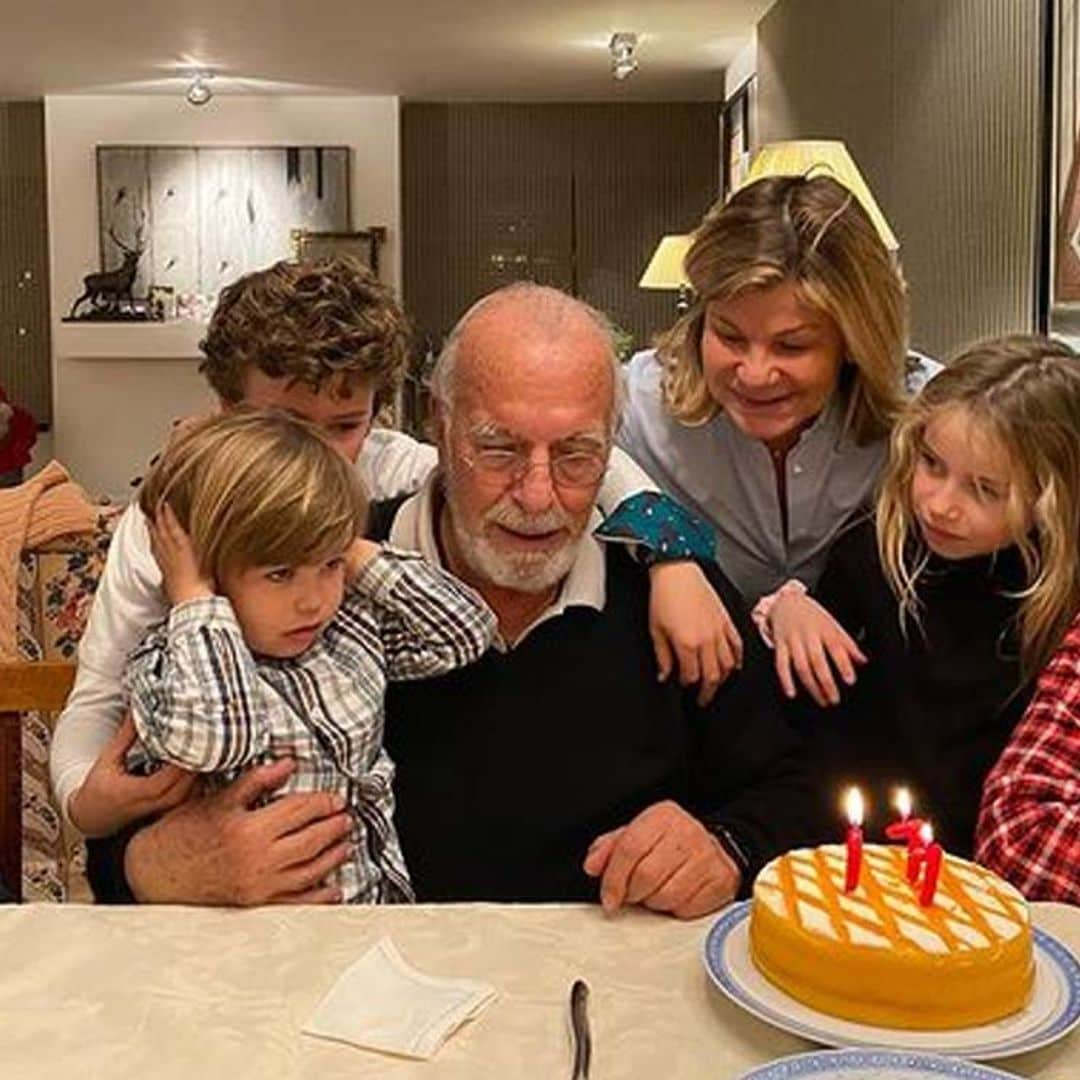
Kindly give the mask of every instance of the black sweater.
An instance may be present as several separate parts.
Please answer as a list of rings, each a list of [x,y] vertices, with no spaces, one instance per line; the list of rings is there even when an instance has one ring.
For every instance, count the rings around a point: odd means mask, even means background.
[[[1012,548],[992,556],[953,561],[932,557],[918,584],[921,624],[906,619],[906,638],[900,627],[897,601],[880,566],[872,520],[863,520],[836,541],[815,595],[859,643],[869,660],[837,709],[805,708],[806,733],[814,745],[836,821],[842,786],[857,782],[870,797],[868,835],[877,836],[894,815],[889,804],[893,788],[902,783],[912,788],[917,816],[933,821],[936,836],[951,852],[970,858],[983,782],[1031,697],[1031,686],[1022,687],[1015,628],[1018,601],[1004,594],[1023,585],[1023,575],[1018,552]]]
[[[436,679],[392,686],[387,697],[386,745],[396,764],[397,825],[418,900],[595,900],[597,886],[580,868],[591,840],[625,823],[652,803],[671,798],[703,820],[727,828],[749,856],[750,877],[766,859],[812,836],[808,812],[813,800],[797,740],[778,710],[774,679],[733,586],[714,571],[709,573],[740,628],[746,650],[743,670],[730,676],[709,708],[701,709],[676,680],[659,684],[647,624],[649,576],[616,545],[606,548],[607,594],[604,611],[577,606],[535,628],[518,647],[505,654],[492,650],[478,663]]]

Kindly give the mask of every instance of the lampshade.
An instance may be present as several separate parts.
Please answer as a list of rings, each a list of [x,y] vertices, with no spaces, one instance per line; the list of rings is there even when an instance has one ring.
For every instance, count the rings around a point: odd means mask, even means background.
[[[757,151],[752,160],[743,187],[763,178],[773,176],[803,176],[808,178],[819,175],[829,176],[848,189],[858,200],[870,218],[886,248],[891,252],[899,250],[899,244],[887,221],[843,142],[836,140],[794,140],[767,144]]]
[[[683,263],[692,239],[691,235],[665,235],[660,240],[638,284],[639,288],[675,290],[688,284]]]

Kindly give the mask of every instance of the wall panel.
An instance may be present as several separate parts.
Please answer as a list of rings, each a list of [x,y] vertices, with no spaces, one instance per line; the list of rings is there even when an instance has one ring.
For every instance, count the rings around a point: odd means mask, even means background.
[[[522,278],[547,283],[583,296],[607,313],[641,345],[673,320],[675,294],[643,292],[636,284],[660,235],[692,229],[715,196],[718,179],[718,106],[713,104],[583,105],[454,105],[415,103],[402,109],[404,277],[404,299],[421,335],[436,346],[470,303],[496,287]]]
[[[759,116],[762,142],[803,137],[834,137],[846,141],[902,244],[901,257],[911,292],[913,343],[942,356],[975,337],[1034,328],[1038,243],[1039,170],[1040,0],[779,0],[758,26]]]
[[[52,417],[50,366],[49,285],[43,110],[41,102],[0,102],[0,381],[11,399],[29,410],[40,424],[48,424]]]

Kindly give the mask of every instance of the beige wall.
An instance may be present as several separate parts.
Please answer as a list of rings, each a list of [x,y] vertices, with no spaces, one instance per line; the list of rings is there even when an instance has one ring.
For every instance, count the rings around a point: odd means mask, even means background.
[[[758,25],[758,102],[759,142],[802,137],[841,138],[848,145],[901,242],[901,255],[911,294],[914,345],[942,356],[975,337],[1035,328],[1039,160],[1039,0],[779,0]]]
[[[46,158],[48,182],[53,346],[53,451],[92,495],[127,499],[130,479],[141,472],[175,418],[207,407],[211,400],[196,369],[195,333],[177,334],[163,326],[77,326],[59,322],[80,290],[82,276],[98,266],[95,148],[96,144],[349,145],[352,149],[351,203],[354,228],[377,223],[389,229],[382,265],[382,278],[397,288],[400,280],[400,209],[398,105],[397,98],[249,97],[219,95],[206,108],[194,109],[177,96],[57,96],[46,98]]]

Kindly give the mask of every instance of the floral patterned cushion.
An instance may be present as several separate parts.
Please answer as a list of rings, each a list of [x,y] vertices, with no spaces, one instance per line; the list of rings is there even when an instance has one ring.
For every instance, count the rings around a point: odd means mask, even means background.
[[[74,660],[96,586],[103,568],[109,544],[122,508],[102,507],[94,533],[63,537],[22,554],[17,587],[17,643],[20,657],[31,660]],[[85,848],[79,835],[62,821],[49,784],[48,758],[55,713],[31,712],[24,715],[22,742],[23,760],[23,898],[28,901],[88,901],[92,898],[85,877]]]

